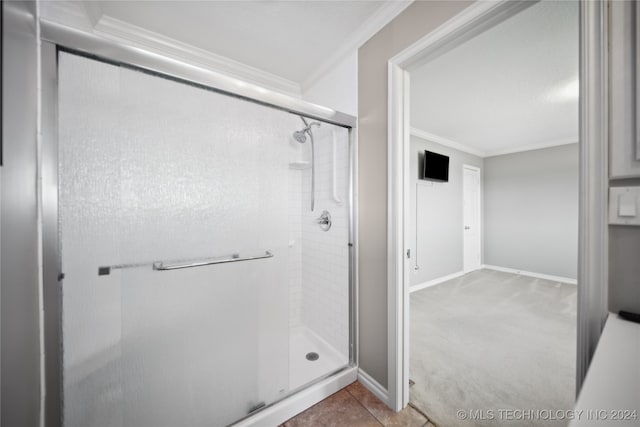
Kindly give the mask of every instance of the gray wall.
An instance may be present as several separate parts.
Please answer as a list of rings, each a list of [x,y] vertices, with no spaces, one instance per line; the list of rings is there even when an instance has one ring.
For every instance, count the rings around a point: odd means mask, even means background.
[[[578,143],[556,147],[485,158],[483,185],[484,207],[483,212],[485,236],[484,243],[484,264],[575,279],[577,275],[578,235],[579,160]]]
[[[30,427],[39,425],[40,381],[38,266],[36,219],[36,153],[37,53],[35,31],[35,1],[11,1],[4,2],[3,49],[3,133],[4,165],[1,169],[1,187],[0,227],[2,236],[0,252],[1,314],[1,423],[4,427]]]
[[[615,176],[634,176],[639,177],[634,179],[616,179],[610,181],[610,186],[640,186],[640,161],[634,160],[635,131],[633,78],[638,76],[638,70],[635,70],[633,48],[635,19],[634,7],[640,7],[637,2],[614,2],[609,3],[612,16],[611,34],[610,85],[610,129],[611,173]],[[609,311],[627,310],[640,313],[640,227],[620,226],[609,226]]]
[[[387,296],[388,290],[387,269],[387,63],[389,59],[454,16],[472,3],[463,1],[431,1],[427,2],[415,2],[364,44],[358,51],[358,212],[359,230],[358,241],[359,259],[358,263],[359,285],[359,366],[381,385],[387,388],[388,372]]]
[[[465,164],[483,168],[483,158],[413,136],[411,136],[411,162],[410,166],[411,180],[411,235],[416,237],[416,241],[410,242],[410,246],[414,248],[414,259],[420,268],[412,271],[411,286],[458,272],[463,271],[463,188],[462,169]],[[421,180],[420,176],[425,149],[450,156],[449,175],[449,182],[443,183]],[[418,206],[416,210],[416,193]]]

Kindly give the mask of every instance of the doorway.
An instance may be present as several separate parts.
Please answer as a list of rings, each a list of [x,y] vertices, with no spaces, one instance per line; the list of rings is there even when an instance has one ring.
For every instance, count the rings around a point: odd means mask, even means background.
[[[424,181],[434,174],[433,154],[449,158],[449,177],[437,187],[441,197],[425,192],[415,220],[423,231],[415,237],[442,252],[431,259],[452,262],[444,271],[419,250],[417,262],[425,271],[410,276],[410,285],[417,285],[427,273],[439,274],[442,282],[410,294],[410,378],[415,383],[410,389],[410,404],[423,411],[435,424],[456,427],[510,425],[506,419],[476,419],[479,411],[496,413],[505,408],[562,411],[572,409],[575,392],[576,286],[578,234],[578,3],[538,2],[497,23],[473,37],[410,69],[410,123],[422,136],[412,135],[412,144],[426,146],[430,155],[424,159]],[[456,230],[446,229],[447,218],[461,218],[455,221]],[[457,419],[457,410],[463,410],[470,420]],[[430,220],[430,211],[439,211],[438,220]],[[462,271],[462,276],[446,280],[448,275]],[[481,216],[481,187],[485,211]]]
[[[480,169],[469,165],[463,165],[463,221],[464,271],[469,272],[480,268],[481,264],[481,202]]]
[[[478,1],[450,21],[391,59],[389,69],[389,213],[390,217],[389,236],[389,342],[394,343],[389,350],[389,403],[397,410],[407,405],[409,398],[409,279],[414,263],[410,261],[411,237],[407,235],[410,218],[410,197],[405,191],[409,182],[410,144],[409,100],[410,68],[430,57],[439,55],[526,8],[533,3],[502,2],[489,4]],[[578,341],[576,363],[576,390],[580,389],[592,352],[599,335],[602,316],[606,309],[600,286],[606,276],[606,217],[605,213],[607,168],[606,163],[606,89],[603,63],[606,56],[606,7],[602,2],[580,4],[580,76],[580,101],[579,220],[578,311]]]

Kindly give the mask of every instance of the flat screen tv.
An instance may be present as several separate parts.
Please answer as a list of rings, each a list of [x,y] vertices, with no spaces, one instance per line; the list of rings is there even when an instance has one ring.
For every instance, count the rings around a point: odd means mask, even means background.
[[[422,179],[443,182],[448,182],[449,166],[449,156],[447,156],[425,150],[424,157]]]

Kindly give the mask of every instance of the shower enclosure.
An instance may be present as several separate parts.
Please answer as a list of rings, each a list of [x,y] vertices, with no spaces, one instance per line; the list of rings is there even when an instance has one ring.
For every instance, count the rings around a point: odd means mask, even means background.
[[[300,108],[238,96],[202,83],[104,56],[95,56],[44,43],[43,67],[52,84],[44,88],[45,103],[58,113],[45,113],[44,197],[56,199],[44,205],[44,237],[56,242],[45,244],[45,286],[56,286],[59,335],[47,338],[50,349],[60,348],[46,363],[59,363],[60,423],[65,426],[223,426],[250,419],[315,384],[354,367],[354,314],[351,186],[351,122],[338,113],[311,114]]]

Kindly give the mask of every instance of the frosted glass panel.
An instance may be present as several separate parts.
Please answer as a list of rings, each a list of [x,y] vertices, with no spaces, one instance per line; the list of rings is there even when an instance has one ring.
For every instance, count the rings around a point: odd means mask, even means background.
[[[185,260],[232,255],[253,256],[272,251],[274,258],[170,271],[154,271],[148,268],[123,270],[122,322],[125,425],[168,426],[184,425],[197,426],[227,425],[262,403],[270,403],[288,391],[287,204],[287,157],[288,115],[276,110],[125,69],[121,71],[122,102],[126,107],[122,125],[130,142],[122,150],[122,167],[129,172],[123,177],[122,195],[125,217],[122,225],[127,237],[121,257],[135,261],[143,254],[150,260]]]
[[[290,136],[299,119],[286,113],[186,85],[61,52],[59,64],[60,227],[63,270],[63,330],[64,412],[65,426],[223,426],[247,415],[252,408],[272,402],[289,392],[289,254],[288,155]],[[169,271],[153,271],[149,262],[198,259],[236,254],[252,256],[267,250],[274,254],[273,258]],[[144,263],[138,268],[112,269],[109,275],[98,276],[98,266]]]
[[[119,68],[61,53],[59,60],[59,216],[62,269],[66,276],[62,284],[62,302],[63,416],[66,426],[122,426],[121,329],[121,285],[118,274],[98,277],[97,272],[98,265],[120,264],[121,235],[120,222],[122,216],[120,154],[123,136],[120,131]]]

